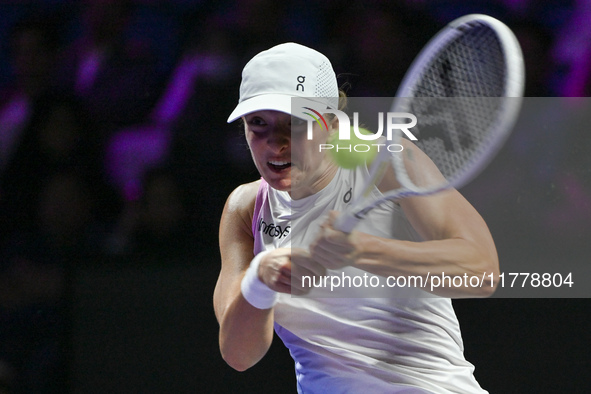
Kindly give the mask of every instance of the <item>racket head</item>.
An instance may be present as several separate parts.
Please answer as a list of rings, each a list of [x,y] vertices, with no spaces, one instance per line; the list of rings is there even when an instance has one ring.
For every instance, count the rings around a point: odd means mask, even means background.
[[[442,184],[417,185],[409,175],[409,164],[404,155],[392,155],[393,164],[399,181],[403,186],[420,194],[427,194],[450,186],[459,187],[469,182],[492,160],[511,132],[520,110],[525,78],[522,53],[517,39],[509,27],[492,17],[480,14],[470,14],[454,20],[433,37],[415,59],[401,83],[391,109],[392,112],[407,112],[416,115],[418,122],[411,132],[418,138],[414,142],[435,164],[447,181]]]

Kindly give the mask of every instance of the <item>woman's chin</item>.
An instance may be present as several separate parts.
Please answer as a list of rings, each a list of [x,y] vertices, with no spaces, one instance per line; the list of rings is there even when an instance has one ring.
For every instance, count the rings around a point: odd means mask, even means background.
[[[270,186],[276,190],[290,193],[293,196],[291,197],[296,199],[309,194],[309,187],[306,187],[308,184],[303,176],[301,176],[296,170],[294,174],[293,170],[289,176],[285,176],[278,177],[277,174],[266,174],[265,179]]]
[[[292,184],[291,179],[281,179],[265,178],[265,179],[270,186],[277,190],[281,191],[290,192]]]

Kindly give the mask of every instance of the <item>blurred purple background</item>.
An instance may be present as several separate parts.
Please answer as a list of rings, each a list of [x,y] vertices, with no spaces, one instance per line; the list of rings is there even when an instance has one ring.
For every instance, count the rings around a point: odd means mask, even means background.
[[[403,1],[145,0],[1,1],[0,11],[0,393],[92,393],[295,392],[293,366],[287,352],[277,342],[261,364],[241,375],[223,364],[217,348],[217,327],[211,301],[219,264],[217,226],[225,198],[235,186],[258,178],[238,125],[224,122],[238,100],[241,67],[257,52],[284,41],[301,42],[327,54],[349,96],[393,96],[402,76],[421,47],[446,23],[466,13],[484,13],[499,18],[515,31],[524,52],[527,73],[526,96],[550,99],[530,100],[534,120],[524,118],[495,162],[481,176],[462,191],[484,215],[497,241],[502,267],[528,272],[568,270],[589,262],[591,255],[591,172],[588,99],[575,100],[564,97],[588,97],[591,92],[591,0]],[[509,299],[455,301],[464,334],[467,358],[476,365],[476,376],[491,393],[532,392],[588,392],[590,359],[587,353],[590,303],[587,299]],[[583,277],[576,283],[588,287]]]

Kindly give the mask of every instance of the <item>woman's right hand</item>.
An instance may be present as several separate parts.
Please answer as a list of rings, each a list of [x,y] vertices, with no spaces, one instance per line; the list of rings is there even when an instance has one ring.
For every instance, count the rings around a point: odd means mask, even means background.
[[[326,269],[312,259],[308,251],[303,249],[295,248],[279,248],[270,252],[262,259],[258,268],[258,278],[271,289],[278,292],[296,295],[305,295],[312,289],[309,287],[304,287],[302,282],[302,277],[307,276],[311,277],[325,275]]]

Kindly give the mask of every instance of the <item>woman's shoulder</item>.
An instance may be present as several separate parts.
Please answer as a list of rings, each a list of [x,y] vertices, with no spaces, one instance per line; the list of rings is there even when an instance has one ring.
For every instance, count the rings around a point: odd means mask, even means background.
[[[247,214],[252,218],[256,201],[257,193],[262,182],[259,178],[259,180],[243,184],[235,188],[229,196],[226,203],[226,211],[229,212],[238,213],[243,215]]]

